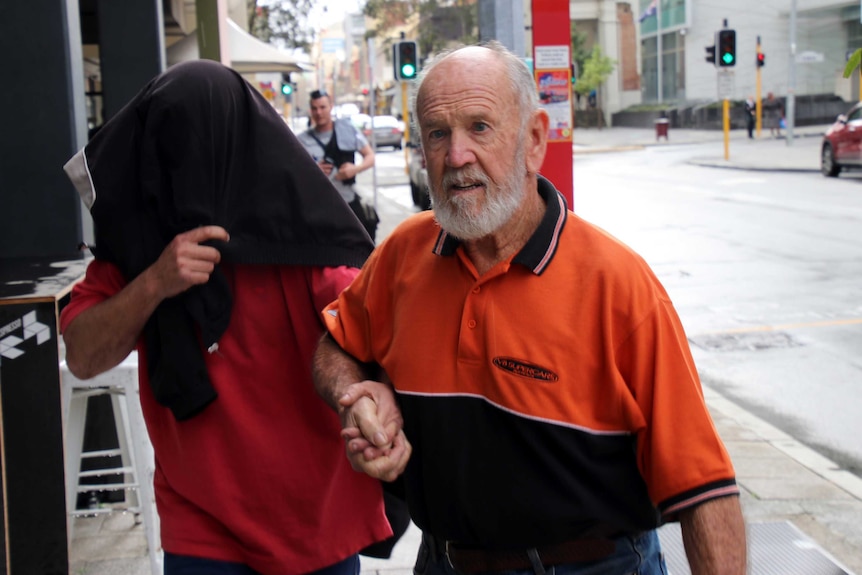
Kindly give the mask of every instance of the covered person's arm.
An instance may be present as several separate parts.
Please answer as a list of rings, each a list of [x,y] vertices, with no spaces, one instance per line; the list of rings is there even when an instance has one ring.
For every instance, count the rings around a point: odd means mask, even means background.
[[[199,244],[209,240],[229,241],[228,232],[219,226],[204,226],[176,236],[156,261],[115,295],[80,313],[65,329],[63,335],[66,348],[66,362],[71,372],[77,377],[83,379],[91,378],[119,364],[134,348],[147,321],[162,300],[183,292],[194,285],[206,283],[220,258],[218,249]]]
[[[329,334],[325,334],[319,344],[313,359],[313,377],[316,391],[340,416],[343,428],[342,435],[346,442],[347,455],[354,469],[364,472],[373,477],[387,481],[393,481],[403,472],[411,455],[412,449],[402,429],[403,422],[393,389],[390,385],[369,379],[372,375],[366,365],[358,361],[340,347]]]
[[[728,496],[710,500],[680,512],[680,519],[685,550],[693,575],[742,575],[746,574],[747,554],[745,525],[738,496]]]

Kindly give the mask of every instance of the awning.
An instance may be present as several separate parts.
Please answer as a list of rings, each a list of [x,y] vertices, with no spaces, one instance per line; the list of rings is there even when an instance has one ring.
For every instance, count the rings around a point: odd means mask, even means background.
[[[246,32],[232,20],[227,18],[231,64],[230,67],[240,73],[277,72],[297,72],[314,69],[306,63],[299,62],[284,52],[259,40]],[[200,59],[196,33],[192,33],[167,48],[166,52],[167,64],[170,66],[183,61]]]

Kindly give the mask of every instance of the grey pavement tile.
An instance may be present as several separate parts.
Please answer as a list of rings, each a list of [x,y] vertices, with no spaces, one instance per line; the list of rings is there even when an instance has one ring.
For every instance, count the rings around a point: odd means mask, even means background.
[[[792,476],[805,476],[812,473],[802,465],[788,457],[755,457],[732,455],[737,477],[744,481],[754,478],[777,478],[782,479]]]
[[[97,536],[87,537],[76,537],[70,550],[70,561],[78,562],[83,561],[100,561],[121,558],[131,558],[145,556],[147,552],[146,541],[141,532],[137,531],[104,533]]]
[[[734,440],[728,441],[722,436],[726,447],[735,464],[738,458],[748,459],[746,458],[770,459],[768,460],[787,458],[785,453],[777,449],[769,443],[761,440]]]
[[[842,489],[806,470],[804,474],[791,477],[759,478],[738,478],[738,483],[750,491],[752,495],[760,499],[789,499],[808,500],[812,499],[829,500],[855,500],[852,496]]]

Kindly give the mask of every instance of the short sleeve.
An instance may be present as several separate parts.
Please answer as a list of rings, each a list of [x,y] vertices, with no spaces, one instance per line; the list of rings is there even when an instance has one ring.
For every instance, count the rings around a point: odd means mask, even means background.
[[[94,260],[88,265],[84,279],[74,286],[71,294],[70,301],[62,310],[60,318],[60,331],[63,332],[68,325],[82,312],[108,299],[122,290],[127,283],[119,269],[114,265],[102,260]]]

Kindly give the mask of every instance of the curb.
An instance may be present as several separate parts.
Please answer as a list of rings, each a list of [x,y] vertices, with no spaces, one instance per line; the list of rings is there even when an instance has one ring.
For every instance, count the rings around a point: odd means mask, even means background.
[[[716,159],[692,158],[685,162],[691,165],[721,169],[728,169],[750,171],[806,173],[820,173],[820,168],[797,167],[785,166],[767,166],[763,165],[759,166],[750,165],[734,164],[724,160]]]

